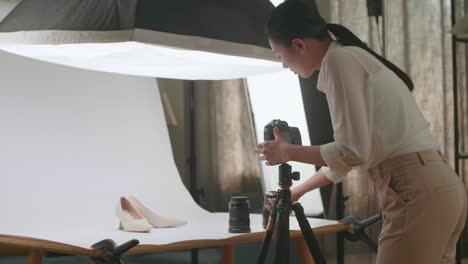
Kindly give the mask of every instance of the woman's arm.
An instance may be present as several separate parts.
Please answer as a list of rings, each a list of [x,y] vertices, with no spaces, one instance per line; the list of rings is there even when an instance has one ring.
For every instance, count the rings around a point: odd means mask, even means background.
[[[333,182],[326,177],[322,170],[318,170],[313,176],[308,178],[306,181],[299,185],[291,189],[291,200],[293,203],[298,201],[302,196],[308,192],[321,187],[329,184]],[[270,206],[274,204],[275,200],[274,198],[269,198],[268,200],[269,206],[266,208],[270,209]]]
[[[294,161],[311,164],[318,166],[327,166],[327,165],[321,155],[320,150],[320,146],[305,146],[293,145],[289,144],[287,149],[288,155],[290,161]]]
[[[326,177],[322,170],[318,170],[312,177],[310,177],[304,182],[296,187],[291,189],[291,200],[294,202],[300,199],[305,193],[332,183],[332,181]]]

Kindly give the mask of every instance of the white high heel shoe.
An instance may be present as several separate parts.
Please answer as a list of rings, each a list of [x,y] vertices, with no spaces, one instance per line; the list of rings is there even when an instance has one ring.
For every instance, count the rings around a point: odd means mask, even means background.
[[[132,205],[125,197],[121,197],[116,209],[116,214],[120,221],[119,228],[129,232],[149,232],[152,227],[150,223],[140,214],[138,212]]]
[[[133,196],[128,196],[127,198],[128,200],[132,205],[143,217],[147,219],[150,224],[155,227],[160,228],[174,227],[182,225],[187,224],[187,221],[178,218],[172,217],[163,216],[155,214],[147,208],[139,201]]]

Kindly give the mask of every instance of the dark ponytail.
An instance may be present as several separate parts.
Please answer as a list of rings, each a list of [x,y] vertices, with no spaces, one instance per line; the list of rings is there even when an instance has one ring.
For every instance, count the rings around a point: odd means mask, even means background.
[[[347,46],[356,46],[361,48],[365,50],[374,56],[387,67],[395,73],[406,85],[411,92],[414,88],[414,85],[411,79],[408,75],[395,65],[386,59],[375,52],[371,49],[355,35],[349,30],[345,27],[341,25],[335,24],[327,24],[328,31],[332,33],[342,45]]]
[[[290,46],[294,38],[314,38],[322,40],[329,37],[328,32],[332,33],[343,46],[356,46],[365,50],[374,56],[387,67],[395,73],[406,85],[411,92],[414,87],[413,83],[408,75],[395,65],[372,50],[346,27],[336,24],[327,24],[323,18],[321,17],[315,4],[306,3],[299,0],[287,0],[275,8],[267,24],[266,29],[268,36],[272,39],[286,46]]]

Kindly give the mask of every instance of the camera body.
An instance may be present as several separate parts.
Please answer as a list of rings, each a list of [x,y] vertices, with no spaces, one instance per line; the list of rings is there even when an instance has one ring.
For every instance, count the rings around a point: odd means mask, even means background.
[[[300,145],[302,145],[302,142],[300,132],[298,128],[296,127],[289,127],[287,122],[277,119],[275,119],[270,122],[264,127],[264,141],[274,140],[274,128],[275,126],[279,128],[279,130],[280,134],[284,137],[289,144]]]

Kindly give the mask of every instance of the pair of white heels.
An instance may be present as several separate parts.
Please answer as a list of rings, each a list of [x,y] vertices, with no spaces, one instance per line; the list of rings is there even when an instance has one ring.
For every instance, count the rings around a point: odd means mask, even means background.
[[[187,222],[184,220],[172,217],[168,217],[155,214],[147,208],[139,201],[133,196],[129,196],[127,197],[121,197],[116,209],[116,214],[120,221],[119,228],[129,232],[148,232],[154,227],[158,228],[162,228],[173,227],[186,224]]]

